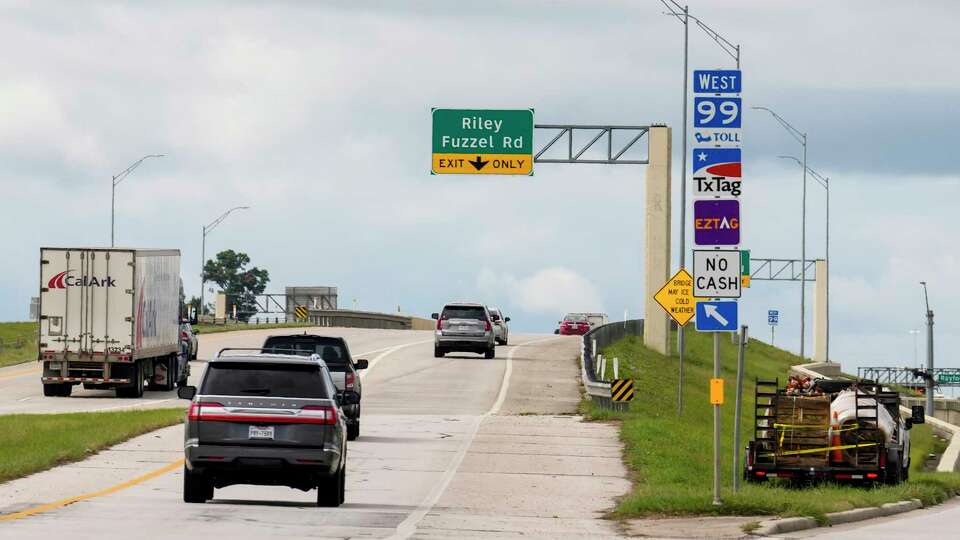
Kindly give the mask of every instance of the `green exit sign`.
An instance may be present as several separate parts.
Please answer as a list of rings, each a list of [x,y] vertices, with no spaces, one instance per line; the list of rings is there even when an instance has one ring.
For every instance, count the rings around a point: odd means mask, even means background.
[[[942,373],[938,375],[938,383],[960,383],[960,373]]]
[[[474,174],[531,175],[533,170],[533,146],[534,114],[533,109],[432,109],[432,174]]]

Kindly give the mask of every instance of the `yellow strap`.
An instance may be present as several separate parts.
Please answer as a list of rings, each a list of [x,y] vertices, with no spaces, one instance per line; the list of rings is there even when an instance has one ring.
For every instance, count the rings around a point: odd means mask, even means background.
[[[778,454],[773,453],[761,454],[765,457],[783,456],[825,452],[833,450],[844,450],[854,448],[860,448],[879,445],[879,443],[863,443],[861,444],[857,444],[836,446],[832,446],[820,448],[798,450],[782,452]]]
[[[800,429],[823,430],[827,430],[831,428],[820,425],[800,424],[782,424],[776,423],[772,425],[776,429]],[[853,424],[846,426],[832,429],[832,431],[836,433],[855,430],[859,429],[859,425]]]

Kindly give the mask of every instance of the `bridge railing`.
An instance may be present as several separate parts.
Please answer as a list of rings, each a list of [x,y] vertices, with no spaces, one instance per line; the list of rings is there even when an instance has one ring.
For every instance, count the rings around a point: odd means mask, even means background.
[[[643,336],[643,318],[624,321],[612,322],[595,328],[582,336],[581,375],[585,390],[592,400],[605,408],[613,408],[613,404],[610,398],[610,383],[600,379],[597,374],[597,357],[603,348],[627,336]]]

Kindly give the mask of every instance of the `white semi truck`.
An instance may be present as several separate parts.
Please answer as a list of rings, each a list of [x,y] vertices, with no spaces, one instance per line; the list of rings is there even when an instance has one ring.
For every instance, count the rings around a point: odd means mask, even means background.
[[[45,396],[69,396],[74,385],[80,384],[89,389],[115,389],[117,397],[142,397],[145,383],[151,390],[173,390],[176,383],[185,384],[189,369],[186,356],[181,354],[180,337],[180,250],[150,250],[107,248],[44,248],[40,249],[40,288],[38,360],[43,364],[42,382]]]

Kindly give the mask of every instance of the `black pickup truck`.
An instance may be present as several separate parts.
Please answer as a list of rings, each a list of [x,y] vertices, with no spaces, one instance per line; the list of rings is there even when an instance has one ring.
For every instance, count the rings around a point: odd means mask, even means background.
[[[339,391],[352,391],[362,398],[362,387],[358,371],[368,368],[368,361],[364,359],[353,360],[346,342],[343,338],[338,337],[303,334],[268,336],[262,347],[263,353],[312,355],[317,354],[326,364]],[[347,419],[347,430],[348,440],[354,440],[359,436],[360,428],[361,404],[344,405],[343,409]]]

